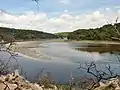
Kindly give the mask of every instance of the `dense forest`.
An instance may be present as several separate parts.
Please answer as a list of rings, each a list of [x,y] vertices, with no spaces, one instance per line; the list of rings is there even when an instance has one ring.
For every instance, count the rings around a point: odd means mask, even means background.
[[[56,34],[59,38],[63,38],[68,37],[68,36],[70,32],[58,32],[60,33],[55,33],[55,36]]]
[[[116,28],[120,33],[120,23],[116,23],[118,24],[114,24],[114,26],[110,24],[104,25],[103,27],[92,29],[79,29],[72,32],[64,32],[52,34],[43,32],[41,31],[32,30],[16,29],[12,28],[0,27],[0,35],[5,36],[9,38],[10,38],[11,35],[14,39],[15,37],[15,40],[32,40],[47,39],[57,39],[58,37],[61,38],[67,37],[70,40],[106,40],[110,41],[115,40],[119,40],[120,42],[120,36],[117,31],[116,31],[114,27],[116,27]]]
[[[104,25],[103,27],[92,29],[79,29],[70,33],[69,34],[67,37],[69,40],[110,40],[108,41],[116,40],[120,40],[120,35],[118,35],[118,32],[114,29],[116,28],[120,33],[120,23],[115,23],[117,24],[111,25],[112,24]]]
[[[0,27],[0,35],[7,37],[10,37],[11,36],[15,38],[15,40],[32,40],[45,39],[51,39],[58,38],[57,35],[52,34],[43,32],[42,31],[30,30],[17,29],[11,28]]]

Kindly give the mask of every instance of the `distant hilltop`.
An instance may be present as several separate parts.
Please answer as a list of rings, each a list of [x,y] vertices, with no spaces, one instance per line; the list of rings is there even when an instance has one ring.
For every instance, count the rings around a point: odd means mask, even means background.
[[[69,33],[67,36],[68,39],[71,40],[78,40],[76,41],[83,40],[94,40],[109,41],[120,41],[120,23],[117,23],[113,25],[109,24],[103,26],[99,28],[91,29],[79,29]]]
[[[8,38],[12,37],[16,40],[33,40],[46,39],[54,39],[58,38],[58,36],[53,34],[40,31],[32,30],[18,29],[4,27],[0,27],[0,35],[7,39],[10,39]]]
[[[32,40],[47,39],[56,39],[60,38],[64,39],[65,38],[69,40],[78,40],[76,41],[85,40],[94,40],[109,41],[120,41],[120,23],[117,23],[113,25],[109,24],[103,26],[99,28],[91,29],[93,28],[87,29],[79,29],[72,32],[62,32],[53,34],[40,31],[33,30],[17,29],[12,28],[0,27],[0,36],[4,36],[6,40],[7,39],[10,39],[12,35],[12,39],[13,38],[16,40]]]
[[[60,38],[64,38],[62,39],[67,38],[69,40],[78,40],[76,41],[85,40],[94,40],[109,41],[120,41],[120,23],[117,23],[113,25],[109,24],[103,26],[99,28],[96,28],[92,29],[94,28],[86,29],[78,29],[72,32],[63,32],[55,33],[55,35],[56,35]]]

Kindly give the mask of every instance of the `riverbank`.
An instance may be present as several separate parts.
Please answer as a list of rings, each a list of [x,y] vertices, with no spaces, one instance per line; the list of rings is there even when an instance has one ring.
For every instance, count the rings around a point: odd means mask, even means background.
[[[85,40],[78,41],[74,40],[68,40],[67,42],[79,43],[83,43],[96,44],[120,44],[120,42],[112,41],[97,41]]]
[[[41,81],[40,83],[39,79],[38,82],[32,83],[20,75],[18,71],[16,71],[10,74],[4,75],[2,75],[0,77],[0,90],[64,90],[62,87],[62,86],[57,87],[57,85],[53,84],[48,81],[44,81],[44,78],[42,83]]]
[[[71,87],[68,85],[63,85],[52,83],[50,79],[49,81],[49,78],[44,77],[43,79],[41,76],[40,80],[37,80],[39,81],[33,83],[29,81],[25,78],[19,74],[18,70],[14,71],[13,73],[5,75],[1,75],[0,78],[0,90],[87,90],[93,85],[92,81],[91,84],[87,84],[90,83],[85,81],[85,83],[81,82],[74,82],[74,86],[73,84]],[[120,78],[118,77],[114,77],[116,78],[111,78],[107,80],[106,80],[103,82],[95,83],[99,85],[98,86],[93,88],[94,89],[89,89],[92,90],[120,90],[120,84],[119,86],[120,80]],[[83,80],[85,79],[84,77]]]

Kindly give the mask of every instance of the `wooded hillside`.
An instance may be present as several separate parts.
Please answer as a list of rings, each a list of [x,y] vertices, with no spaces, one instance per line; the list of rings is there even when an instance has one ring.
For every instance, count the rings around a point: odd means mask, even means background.
[[[92,29],[79,29],[70,33],[69,32],[68,39],[73,40],[110,40],[108,41],[115,40],[119,40],[120,36],[120,34],[119,36],[117,32],[114,28],[115,26],[116,28],[120,33],[120,23],[118,23],[114,25],[114,27],[110,24],[106,25],[103,26],[103,27]]]
[[[52,39],[57,38],[57,35],[52,34],[43,32],[42,31],[30,30],[18,29],[10,28],[0,27],[0,35],[4,36],[8,36],[8,35],[12,36],[17,40],[30,40],[43,39]]]

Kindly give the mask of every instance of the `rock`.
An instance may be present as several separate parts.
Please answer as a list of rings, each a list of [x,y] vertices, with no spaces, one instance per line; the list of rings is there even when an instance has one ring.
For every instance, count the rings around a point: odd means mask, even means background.
[[[9,82],[8,86],[10,87],[10,90],[15,90],[16,87],[17,89],[17,85],[15,84],[10,84]]]
[[[116,86],[115,88],[114,86],[111,82],[111,84],[106,85],[95,88],[94,90],[115,90]]]
[[[105,82],[105,83],[100,82],[100,86],[94,89],[95,90],[120,90],[120,78],[112,78],[106,81]]]
[[[2,75],[0,77],[0,81],[5,81],[6,76]]]
[[[17,86],[16,84],[9,84],[9,83],[6,83],[6,85],[4,83],[0,83],[0,90],[4,90],[6,88],[6,90],[9,90],[10,89],[10,90],[14,90]],[[8,85],[8,87],[6,85]],[[10,87],[8,88],[8,87]],[[7,87],[7,88],[6,87]]]
[[[102,82],[99,82],[100,87],[101,86],[105,86],[106,85]]]
[[[5,84],[1,83],[0,84],[0,90],[5,90],[3,89],[7,86]]]
[[[120,90],[120,88],[116,88],[115,90]]]
[[[15,71],[14,73],[6,75],[7,76],[0,76],[0,90],[4,90],[6,88],[6,90],[16,90],[14,89],[18,90],[58,90],[58,88],[54,85],[50,85],[54,88],[50,88],[46,89],[44,87],[44,85],[40,86],[36,83],[31,83],[23,78],[23,77],[19,75],[18,71]],[[10,88],[7,88],[5,87],[7,86]]]
[[[34,83],[36,84],[33,84],[33,89],[36,90],[43,90],[42,87],[41,88],[38,84]]]
[[[5,81],[10,82],[12,82],[13,76],[10,74],[8,74],[5,79]]]

